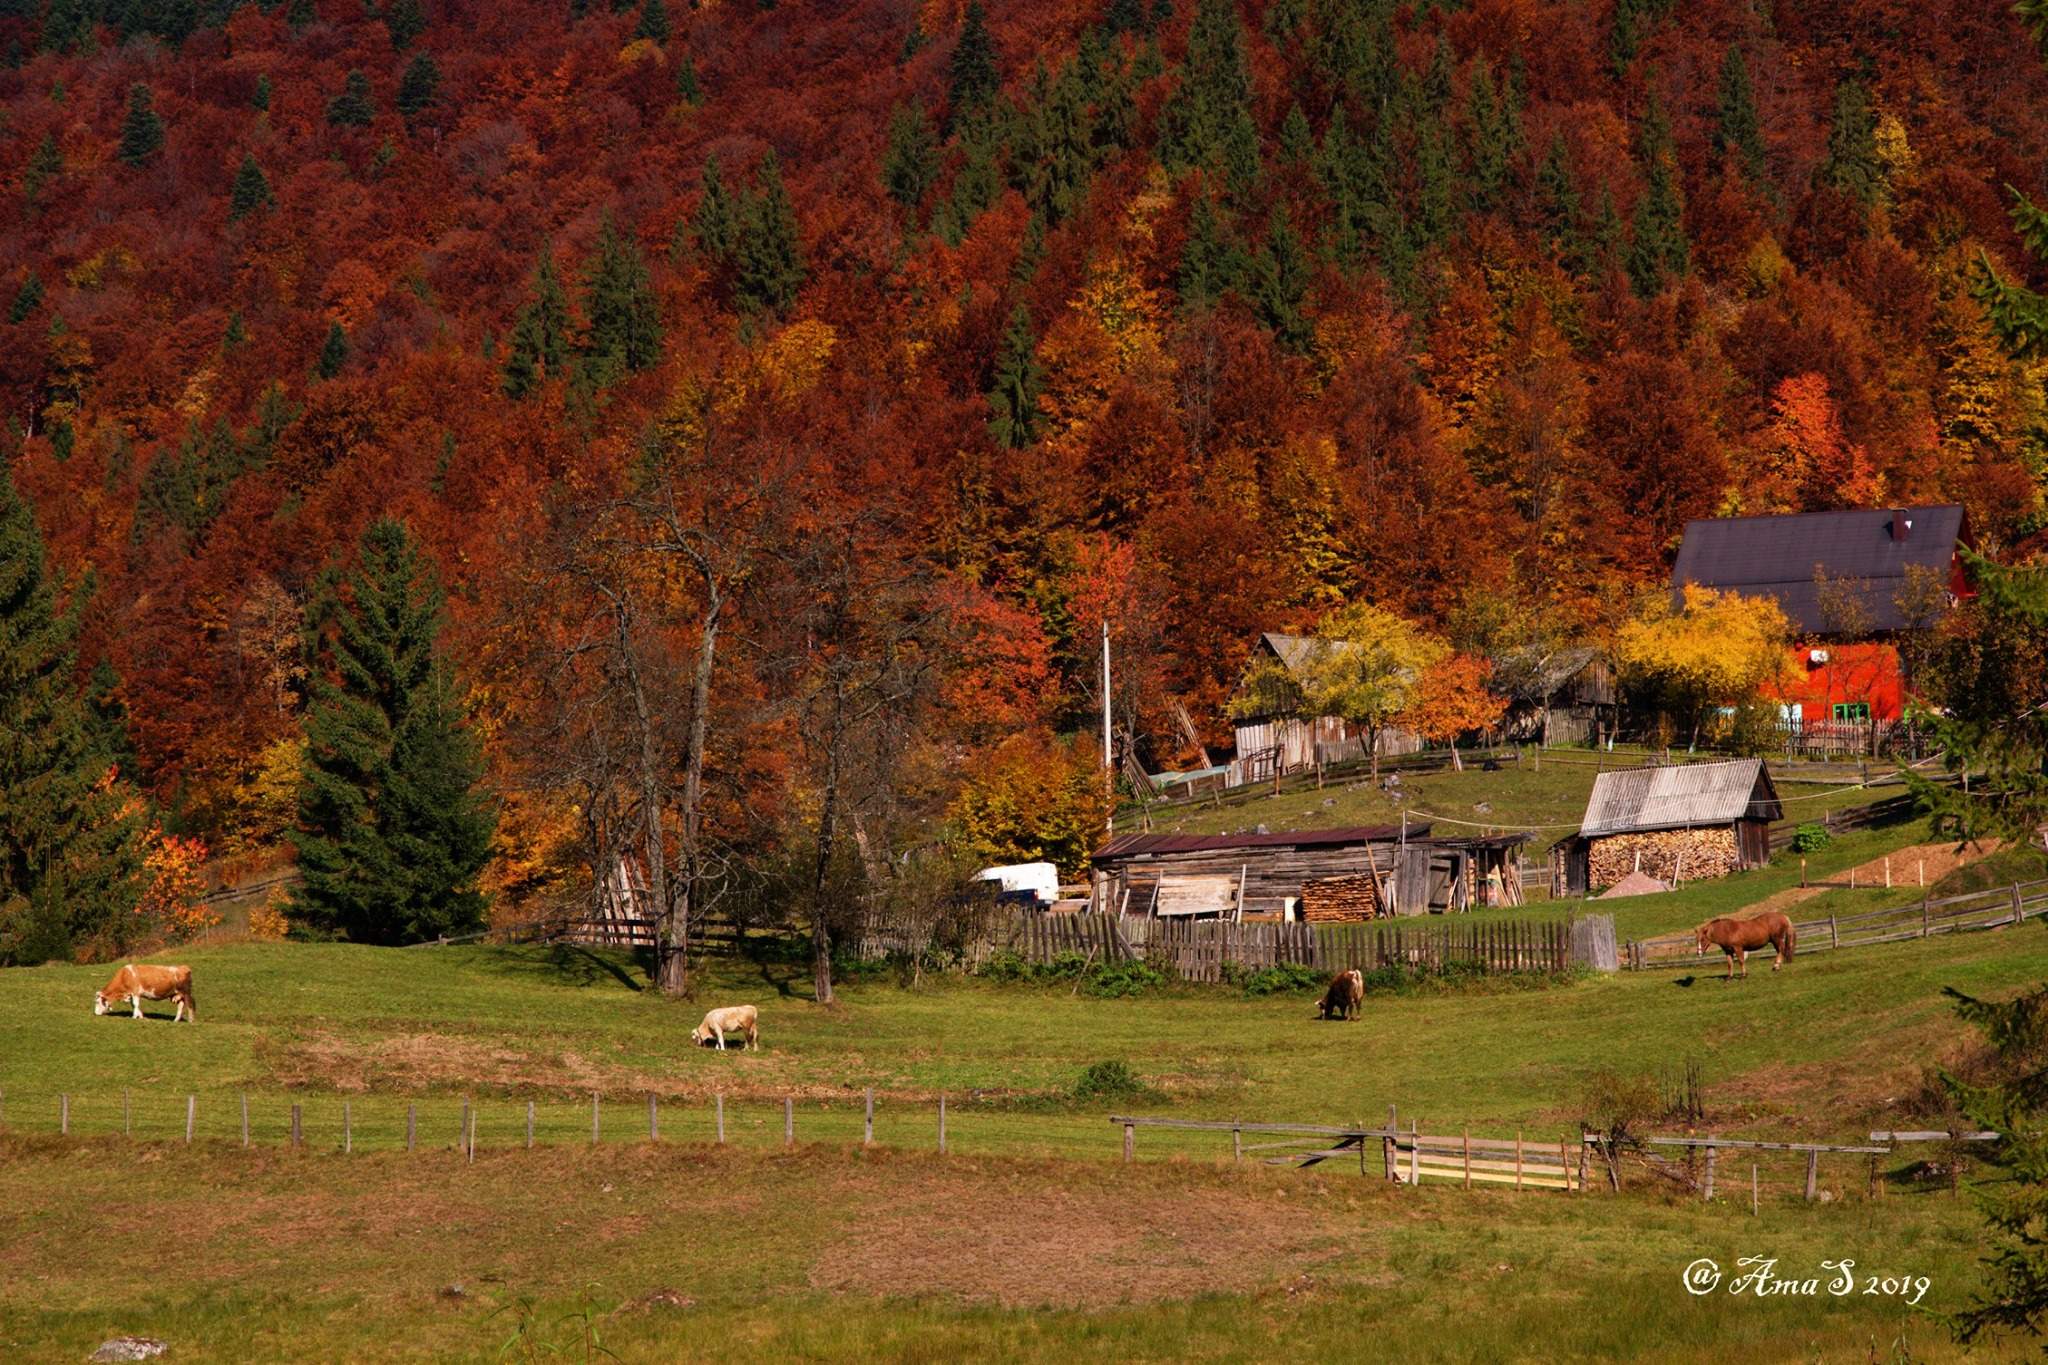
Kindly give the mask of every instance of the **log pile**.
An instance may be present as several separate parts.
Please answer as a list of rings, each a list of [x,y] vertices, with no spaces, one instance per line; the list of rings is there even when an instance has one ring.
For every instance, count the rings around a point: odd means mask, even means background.
[[[1354,874],[1314,879],[1302,883],[1300,898],[1300,916],[1303,921],[1311,923],[1359,922],[1376,918],[1385,913],[1374,876]]]
[[[1723,876],[1739,868],[1739,856],[1733,827],[1660,830],[1614,835],[1592,840],[1588,853],[1588,878],[1590,888],[1610,887],[1637,870],[1668,883]]]

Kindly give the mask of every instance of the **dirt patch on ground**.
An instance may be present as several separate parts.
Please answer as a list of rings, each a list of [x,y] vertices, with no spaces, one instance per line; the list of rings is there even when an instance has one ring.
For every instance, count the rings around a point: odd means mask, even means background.
[[[1022,1307],[1049,1304],[1096,1306],[1242,1291],[1270,1283],[1277,1273],[1315,1266],[1342,1255],[1343,1239],[1356,1233],[1356,1218],[1307,1200],[1279,1197],[1272,1186],[1240,1191],[1226,1188],[1130,1190],[1109,1185],[1051,1188],[1040,1182],[1012,1197],[997,1180],[949,1181],[870,1209],[815,1259],[809,1276],[814,1287],[835,1292],[914,1297],[936,1295]]]
[[[1999,840],[1989,839],[1960,847],[1950,843],[1933,843],[1906,847],[1802,887],[1788,888],[1745,908],[1739,915],[1746,917],[1772,911],[1783,911],[1831,889],[1882,887],[1889,883],[1895,886],[1924,884],[1931,886],[1954,871],[1993,855],[2002,847]]]

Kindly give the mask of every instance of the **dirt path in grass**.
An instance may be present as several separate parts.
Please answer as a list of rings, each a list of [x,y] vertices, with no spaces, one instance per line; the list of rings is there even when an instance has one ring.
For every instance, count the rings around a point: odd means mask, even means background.
[[[1833,875],[1828,879],[1780,891],[1742,910],[1739,916],[1748,917],[1771,911],[1784,911],[1827,890],[1855,887],[1880,887],[1887,884],[1887,875],[1894,886],[1932,885],[1950,873],[1996,853],[2002,845],[1998,839],[1989,839],[1959,848],[1951,843],[1932,843],[1905,847]]]

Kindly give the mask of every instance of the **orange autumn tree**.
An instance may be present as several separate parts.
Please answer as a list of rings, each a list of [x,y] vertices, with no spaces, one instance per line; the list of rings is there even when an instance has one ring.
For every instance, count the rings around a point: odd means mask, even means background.
[[[1508,702],[1490,690],[1491,666],[1486,660],[1469,654],[1453,653],[1444,656],[1421,674],[1413,701],[1401,720],[1430,742],[1448,745],[1455,769],[1463,770],[1456,742],[1465,733],[1492,730],[1503,716]]]
[[[168,834],[156,825],[148,836],[143,869],[150,883],[135,911],[148,927],[147,932],[159,935],[170,944],[184,943],[221,922],[221,916],[204,903],[205,886],[201,871],[207,855],[206,845],[198,839]]]
[[[1079,877],[1106,828],[1111,799],[1094,751],[1084,736],[1064,745],[1042,731],[1016,734],[1001,743],[962,788],[950,811],[963,849],[986,865],[1046,861],[1056,863],[1063,877]]]

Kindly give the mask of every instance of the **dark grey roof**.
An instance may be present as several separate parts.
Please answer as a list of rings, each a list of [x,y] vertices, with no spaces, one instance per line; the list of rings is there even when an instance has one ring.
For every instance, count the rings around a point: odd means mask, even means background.
[[[1646,830],[1728,824],[1744,818],[1775,820],[1782,817],[1782,806],[1760,758],[1720,762],[1628,769],[1598,775],[1583,818],[1580,836],[1591,837]]]
[[[1674,592],[1689,583],[1776,598],[1796,630],[1807,635],[1828,634],[1814,580],[1817,567],[1830,578],[1850,580],[1862,598],[1872,632],[1899,630],[1907,625],[1894,600],[1911,564],[1934,570],[1947,579],[1956,550],[1967,534],[1962,507],[1953,504],[1899,509],[1862,509],[1786,515],[1695,520],[1688,523],[1672,574]],[[1894,534],[1894,517],[1910,523],[1902,539]]]

